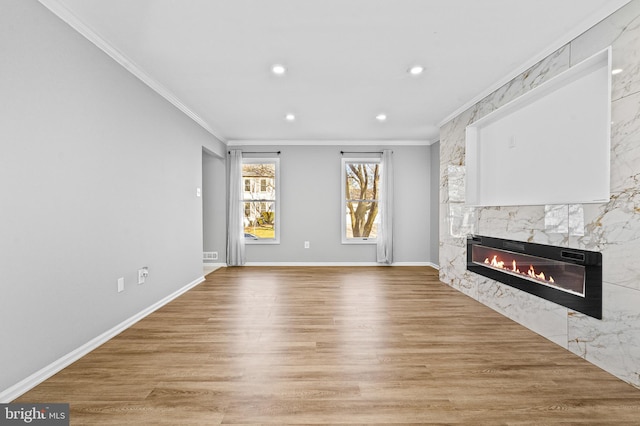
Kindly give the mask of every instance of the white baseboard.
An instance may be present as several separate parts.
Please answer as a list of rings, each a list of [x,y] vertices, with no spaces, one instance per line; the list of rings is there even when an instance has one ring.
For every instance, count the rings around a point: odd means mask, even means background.
[[[373,262],[247,262],[244,266],[380,266],[380,264]]]
[[[204,276],[199,278],[122,322],[45,367],[0,393],[0,403],[8,403],[12,401],[84,356],[128,328],[197,285],[205,281]]]
[[[398,263],[393,263],[392,266],[426,266],[431,267],[437,270],[439,269],[439,266],[433,263],[429,262],[396,262]]]
[[[217,263],[203,262],[203,270],[205,271],[205,275],[216,270],[223,267],[227,267],[227,263]]]
[[[391,266],[427,266],[439,269],[437,265],[429,262],[397,262],[390,265],[382,264],[374,262],[248,262],[243,266],[317,266],[349,266],[358,267],[365,266],[369,267],[374,266],[384,267]]]

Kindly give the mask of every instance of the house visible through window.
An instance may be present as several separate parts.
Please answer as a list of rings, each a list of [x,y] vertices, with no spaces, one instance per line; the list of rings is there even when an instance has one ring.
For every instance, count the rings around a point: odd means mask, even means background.
[[[381,167],[379,159],[342,159],[342,178],[342,204],[343,208],[342,225],[342,243],[375,243],[379,226],[378,207],[380,192],[380,177]]]
[[[279,163],[278,159],[266,159],[244,158],[242,169],[242,177],[244,184],[243,202],[244,206],[244,223],[245,241],[250,242],[279,242],[278,197],[278,173]]]

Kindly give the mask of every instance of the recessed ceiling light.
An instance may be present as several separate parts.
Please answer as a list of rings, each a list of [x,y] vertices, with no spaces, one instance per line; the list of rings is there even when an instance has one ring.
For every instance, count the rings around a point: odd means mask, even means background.
[[[380,113],[382,114],[378,114],[375,118],[379,121],[382,122],[386,121],[387,117],[387,115],[383,113]]]
[[[424,72],[424,67],[423,67],[419,65],[415,65],[410,68],[409,67],[408,73],[415,76],[422,74],[423,70]]]
[[[613,74],[611,75],[615,75],[620,73],[624,70],[623,69],[617,68],[618,69],[613,69],[611,73]]]
[[[290,122],[295,121],[296,118],[294,114],[293,113],[289,113],[285,115],[285,119]]]
[[[276,75],[284,75],[286,71],[286,67],[284,65],[278,64],[276,64],[272,66],[272,72]]]

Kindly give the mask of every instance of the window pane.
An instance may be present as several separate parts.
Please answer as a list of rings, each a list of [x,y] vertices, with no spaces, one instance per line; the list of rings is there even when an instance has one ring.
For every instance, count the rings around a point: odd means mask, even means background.
[[[345,234],[347,238],[377,238],[378,220],[378,203],[377,202],[346,202],[346,218],[345,223],[346,225]]]
[[[274,202],[267,202],[247,201],[244,204],[245,219],[244,217],[244,226],[245,238],[255,240],[264,239],[275,239],[275,225],[276,219]]]
[[[243,164],[243,178],[245,182],[244,200],[275,200],[276,193],[275,182],[275,163],[257,163],[255,164]]]
[[[377,200],[379,188],[379,169],[380,165],[377,163],[346,163],[346,199],[357,200]]]
[[[377,236],[378,222],[378,206],[380,171],[380,164],[376,162],[352,162],[346,161],[344,173],[345,201],[345,220],[344,239],[370,239],[374,240]]]

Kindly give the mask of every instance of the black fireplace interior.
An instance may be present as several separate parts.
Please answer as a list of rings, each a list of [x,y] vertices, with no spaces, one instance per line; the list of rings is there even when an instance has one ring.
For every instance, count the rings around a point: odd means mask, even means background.
[[[467,239],[467,270],[487,277],[559,304],[598,319],[602,318],[602,257],[601,253],[570,248],[530,243],[476,235],[470,235]]]

